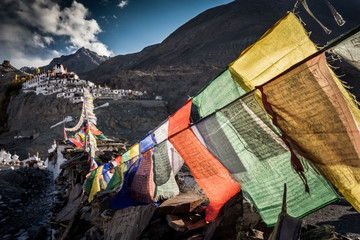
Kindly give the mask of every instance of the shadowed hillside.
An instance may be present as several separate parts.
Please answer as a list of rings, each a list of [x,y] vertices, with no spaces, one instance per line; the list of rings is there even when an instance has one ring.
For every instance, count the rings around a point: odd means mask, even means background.
[[[251,1],[239,0],[225,5],[210,9],[200,14],[182,26],[174,32],[160,44],[144,50],[137,55],[143,55],[135,61],[131,55],[118,56],[103,63],[97,68],[80,76],[97,83],[119,88],[128,88],[148,91],[154,95],[161,95],[169,102],[171,113],[183,105],[188,97],[192,96],[203,86],[212,79],[238,57],[244,49],[256,41],[288,11],[293,9],[295,1],[285,0],[273,1],[257,0]],[[298,15],[306,24],[306,29],[311,33],[310,37],[319,46],[360,24],[358,13],[360,9],[360,2],[356,0],[336,1],[330,1],[347,22],[343,27],[338,27],[331,13],[324,1],[309,1],[309,7],[318,19],[333,32],[328,36],[323,30],[306,12],[302,6],[297,9]]]
[[[68,55],[55,58],[47,65],[39,68],[42,71],[52,70],[53,66],[57,64],[63,64],[68,70],[70,72],[80,73],[92,70],[98,66],[103,62],[109,59],[109,57],[103,56],[98,55],[97,53],[83,47],[77,51],[73,54]]]

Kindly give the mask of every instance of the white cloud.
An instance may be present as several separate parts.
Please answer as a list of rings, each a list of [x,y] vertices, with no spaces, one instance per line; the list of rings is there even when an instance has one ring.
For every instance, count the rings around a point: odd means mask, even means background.
[[[28,53],[21,51],[15,51],[17,50],[13,51],[12,50],[11,57],[7,58],[11,63],[13,66],[19,69],[24,66],[31,67],[37,67],[44,66],[50,63],[53,58],[58,57],[63,54],[55,50],[52,50],[47,53],[46,56],[36,56],[34,55],[30,56],[26,54]]]
[[[51,44],[55,40],[51,37],[47,36],[42,36],[36,33],[34,33],[32,38],[33,44],[33,45],[37,47],[44,48]]]
[[[43,59],[39,57],[32,57],[30,60],[27,56],[23,56],[19,55],[21,56],[17,56],[15,60],[10,62],[12,65],[19,69],[22,67],[26,66],[31,67],[35,66],[38,67],[48,65],[54,57],[58,57],[59,56],[54,56],[50,58]]]
[[[121,1],[117,6],[121,8],[124,8],[127,4],[128,6],[129,1],[127,0],[121,0]]]
[[[63,8],[53,0],[20,0],[16,1],[4,1],[0,10],[0,44],[0,49],[1,57],[9,59],[19,58],[19,60],[14,60],[20,63],[25,63],[27,58],[30,64],[41,63],[53,57],[54,52],[48,47],[55,43],[56,39],[62,39],[62,45],[68,45],[64,47],[69,50],[75,50],[81,47],[89,48],[101,55],[105,55],[109,56],[113,53],[108,50],[107,46],[100,42],[97,36],[102,30],[95,19],[90,19],[88,9],[82,4],[74,0],[70,6]]]

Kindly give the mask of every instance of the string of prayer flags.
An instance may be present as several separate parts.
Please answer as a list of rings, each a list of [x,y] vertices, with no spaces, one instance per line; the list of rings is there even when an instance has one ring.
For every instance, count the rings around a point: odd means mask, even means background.
[[[79,148],[83,148],[84,145],[75,138],[69,138],[68,141],[72,144]]]
[[[155,189],[156,187],[154,182],[153,165],[153,149],[150,148],[142,154],[141,158],[140,165],[135,175],[131,185],[131,195],[134,200],[138,202],[145,203],[149,203],[154,202]]]
[[[84,101],[83,102],[82,108],[81,115],[78,122],[74,127],[70,128],[65,128],[66,131],[77,131],[83,125],[84,121],[89,122],[90,122],[96,125],[97,119],[94,113],[93,112],[94,107],[93,102],[93,97],[87,88],[83,88]]]
[[[337,196],[327,181],[310,166],[305,173],[310,188],[311,194],[307,194],[303,191],[298,191],[304,187],[302,181],[292,169],[290,158],[291,154],[286,146],[278,135],[277,129],[272,125],[271,120],[256,99],[257,94],[254,92],[242,98],[237,100],[215,114],[197,123],[196,126],[206,147],[216,156],[219,161],[241,185],[247,199],[254,204],[265,223],[270,226],[276,223],[278,214],[281,212],[283,184],[287,182],[288,188],[288,212],[293,216],[302,217],[336,200]],[[224,140],[223,133],[228,140]],[[303,162],[307,161],[303,158]]]
[[[84,120],[83,113],[85,110],[85,106],[84,104],[86,103],[83,103],[81,114],[80,118],[78,122],[74,127],[70,128],[65,128],[65,131],[71,131],[73,132],[78,130],[83,124]]]
[[[89,90],[87,88],[83,88],[84,101],[85,105],[85,118],[90,124],[90,122],[94,124],[95,126],[97,123],[97,118],[94,113],[93,110],[94,110],[93,97]]]
[[[97,164],[95,160],[96,154],[94,153],[98,150],[97,147],[97,142],[95,137],[91,132],[89,128],[86,129],[86,134],[87,138],[85,144],[85,152],[86,150],[89,154],[89,161],[91,166],[90,169],[93,169],[95,165],[97,167],[98,164]]]
[[[90,129],[91,133],[95,135],[97,139],[107,139],[107,138],[91,121],[90,123]]]
[[[233,179],[229,173],[221,164],[201,143],[196,137],[192,129],[188,127],[192,101],[188,100],[186,104],[173,115],[169,119],[169,141],[170,141],[189,167],[196,181],[206,194],[210,201],[210,203],[206,210],[206,221],[210,222],[216,219],[221,208],[227,201],[240,191],[240,185]]]
[[[335,53],[339,55],[349,63],[355,67],[359,70],[360,70],[360,32],[357,32],[357,33],[348,38],[335,46],[332,49]]]
[[[84,100],[81,115],[79,121],[75,127],[71,128],[65,128],[65,131],[75,131],[79,129],[82,125],[84,126],[76,135],[75,133],[75,138],[69,139],[69,142],[72,143],[78,147],[85,147],[85,151],[89,153],[89,160],[90,170],[95,170],[98,166],[95,160],[96,155],[94,154],[97,150],[97,139],[107,139],[96,127],[97,119],[93,111],[94,110],[93,97],[89,90],[87,88],[83,88],[83,92]]]
[[[97,119],[93,111],[94,107],[93,101],[93,97],[92,95],[87,88],[83,88],[84,102],[85,109],[84,114],[84,123],[86,131],[86,136],[88,137],[87,142],[85,146],[85,150],[90,153],[90,157],[89,162],[90,160],[91,165],[95,166],[96,165],[95,158],[96,157],[95,153],[98,149],[97,148],[97,141],[95,135],[91,132],[92,127],[96,125],[97,121]],[[92,129],[95,130],[96,133],[96,129]]]
[[[193,103],[197,106],[199,113],[200,117],[204,117],[212,113],[216,110],[221,108],[228,104],[235,99],[245,94],[246,93],[236,81],[232,77],[230,71],[227,69],[218,76],[208,85],[197,94],[193,99]]]
[[[324,53],[310,60],[275,80],[265,85],[262,90],[264,104],[277,121],[279,127],[293,147],[299,153],[309,159],[330,182],[338,188],[338,189],[353,207],[360,212],[360,181],[358,177],[360,173],[360,132],[348,102],[344,97],[342,90],[345,91],[342,86],[337,83],[338,79],[333,76],[326,64],[326,59]]]
[[[294,14],[289,12],[282,18],[255,43],[242,52],[242,53],[238,59],[229,65],[229,69],[244,90],[248,92],[261,85],[283,72],[289,68],[317,51],[316,47],[310,40],[307,33],[300,22]]]

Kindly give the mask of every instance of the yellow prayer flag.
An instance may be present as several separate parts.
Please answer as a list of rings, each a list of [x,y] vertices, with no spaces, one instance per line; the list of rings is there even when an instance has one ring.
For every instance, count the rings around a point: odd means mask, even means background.
[[[134,144],[131,148],[130,146],[130,159],[131,159],[139,155],[139,150],[140,152],[139,147],[140,147],[139,143]]]
[[[299,62],[317,51],[316,47],[308,37],[308,35],[302,25],[294,14],[289,12],[282,18],[255,43],[245,50],[237,60],[230,64],[229,69],[235,78],[240,84],[243,89],[247,92],[253,90],[257,86],[261,85],[284,71],[293,65]]]
[[[99,177],[102,172],[103,168],[104,165],[103,165],[99,167],[95,170],[93,171],[97,171],[96,172],[92,185],[90,193],[88,200],[90,202],[91,202],[98,191],[100,191],[101,187],[100,189],[100,184]]]
[[[291,144],[299,153],[311,161],[330,182],[339,189],[342,194],[356,210],[360,212],[360,160],[360,131],[346,100],[343,95],[343,87],[338,85],[338,79],[334,77],[332,73],[327,66],[325,55],[322,54],[310,60],[275,80],[267,84],[263,88],[263,92],[267,97],[267,101],[270,105],[280,128]]]

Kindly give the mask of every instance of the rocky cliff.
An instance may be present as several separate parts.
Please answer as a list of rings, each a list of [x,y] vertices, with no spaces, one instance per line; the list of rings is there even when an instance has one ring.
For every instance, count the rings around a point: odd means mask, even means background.
[[[9,84],[15,79],[15,75],[18,75],[19,78],[26,75],[24,72],[17,69],[11,65],[10,61],[4,60],[5,61],[1,64],[0,65],[0,93],[2,93],[5,87]]]
[[[66,123],[66,127],[71,127],[75,125],[81,112],[82,104],[72,104],[67,100],[63,98],[59,99],[54,95],[49,96],[39,95],[32,93],[22,93],[12,99],[8,109],[8,127],[9,131],[0,136],[0,147],[4,148],[12,152],[16,152],[22,159],[26,158],[28,153],[33,154],[39,153],[42,158],[47,157],[47,151],[55,139],[64,139],[63,125],[52,128],[49,128],[58,122],[62,121],[64,117],[69,116],[77,118],[75,121]],[[161,101],[113,100],[108,101],[100,100],[95,100],[95,107],[109,101],[109,107],[101,108],[95,110],[98,120],[98,127],[107,136],[128,139],[130,143],[135,143],[141,136],[145,136],[149,131],[166,118],[168,114],[165,102]],[[69,137],[75,133],[67,132]],[[15,139],[16,135],[19,138]]]

